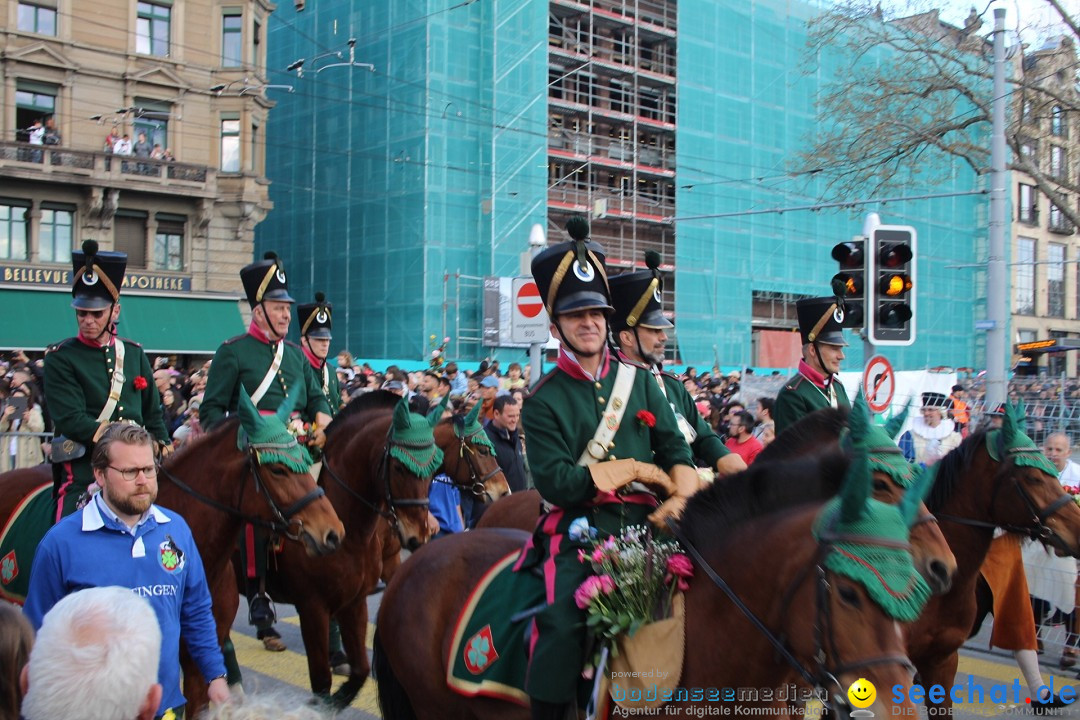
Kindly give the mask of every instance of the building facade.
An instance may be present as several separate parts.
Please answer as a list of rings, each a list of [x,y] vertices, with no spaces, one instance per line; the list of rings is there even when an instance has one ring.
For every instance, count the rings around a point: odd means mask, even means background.
[[[887,208],[793,210],[820,202],[826,188],[789,170],[817,126],[813,100],[825,83],[844,75],[845,57],[804,57],[812,5],[774,0],[529,0],[448,7],[423,0],[357,6],[345,0],[324,0],[298,12],[284,6],[271,18],[268,63],[272,76],[304,59],[296,94],[282,97],[268,128],[271,145],[286,149],[268,158],[275,210],[257,231],[257,250],[274,249],[287,256],[302,296],[320,289],[348,312],[335,314],[335,348],[346,347],[360,358],[420,361],[436,338],[450,337],[449,356],[474,361],[490,356],[520,359],[522,350],[492,347],[483,336],[483,277],[519,275],[527,266],[529,228],[540,223],[551,243],[565,238],[564,223],[571,214],[587,214],[614,273],[642,266],[645,249],[660,251],[665,280],[664,304],[678,326],[670,353],[675,364],[790,368],[798,352],[794,303],[800,297],[826,294],[836,267],[829,250],[860,232],[866,210],[879,210],[885,223],[914,225],[919,233],[919,336],[914,347],[892,349],[889,356],[900,369],[983,365],[973,321],[986,291],[974,271],[956,272],[946,266],[973,264],[986,245],[986,201],[970,196],[890,202]],[[979,179],[959,163],[934,186],[912,181],[911,196],[978,189]],[[855,343],[846,366],[860,365],[863,350]],[[349,39],[355,39],[355,63],[347,63]]]
[[[1080,245],[1074,224],[1062,213],[1058,204],[1038,189],[1032,175],[1013,169],[1011,186],[1013,202],[1012,225],[1011,319],[1015,339],[1013,364],[1018,374],[1077,375],[1077,354],[1066,350],[1080,348],[1080,310],[1078,306]],[[1013,117],[1017,123],[1016,150],[1035,162],[1036,170],[1055,183],[1060,201],[1072,207],[1080,207],[1080,195],[1072,191],[1080,158],[1080,127],[1074,113],[1080,102],[1073,77],[1078,57],[1072,40],[1057,37],[1042,48],[1018,57],[1013,71],[1025,80],[1023,91],[1016,94]]]
[[[254,228],[271,208],[264,171],[264,130],[271,103],[265,75],[265,29],[273,4],[260,0],[173,2],[169,0],[4,0],[0,52],[4,98],[0,147],[0,299],[17,321],[0,333],[0,348],[37,350],[73,331],[68,308],[72,251],[91,238],[103,248],[129,254],[120,332],[141,341],[150,352],[211,353],[224,338],[243,332],[237,271],[252,259]],[[134,149],[130,158],[112,154],[113,139],[127,137]],[[35,143],[38,123],[46,128],[43,144]]]

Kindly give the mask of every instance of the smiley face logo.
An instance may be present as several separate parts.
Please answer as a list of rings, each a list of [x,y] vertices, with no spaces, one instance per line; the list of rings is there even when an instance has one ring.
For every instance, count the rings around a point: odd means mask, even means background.
[[[874,702],[876,698],[876,688],[870,681],[864,678],[860,678],[850,686],[847,692],[847,696],[850,703],[854,708],[864,709],[870,707]]]

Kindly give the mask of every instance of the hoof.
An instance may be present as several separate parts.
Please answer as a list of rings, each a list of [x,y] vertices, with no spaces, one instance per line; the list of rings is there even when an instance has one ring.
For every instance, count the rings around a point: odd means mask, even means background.
[[[287,647],[278,636],[268,636],[261,639],[266,650],[272,652],[280,652],[285,651]]]

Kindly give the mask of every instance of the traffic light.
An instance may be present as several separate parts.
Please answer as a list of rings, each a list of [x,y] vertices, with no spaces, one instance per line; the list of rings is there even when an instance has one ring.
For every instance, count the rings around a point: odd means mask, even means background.
[[[888,226],[882,225],[873,230],[871,238],[870,261],[868,269],[871,279],[867,296],[867,303],[869,307],[868,338],[871,343],[877,345],[909,345],[914,342],[916,334],[915,305],[916,232],[913,227],[905,226]]]
[[[865,239],[855,238],[851,241],[837,244],[832,250],[832,257],[838,262],[840,272],[833,277],[831,285],[835,296],[844,298],[844,320],[841,325],[847,328],[863,329],[865,322],[865,280],[866,276],[865,259]]]

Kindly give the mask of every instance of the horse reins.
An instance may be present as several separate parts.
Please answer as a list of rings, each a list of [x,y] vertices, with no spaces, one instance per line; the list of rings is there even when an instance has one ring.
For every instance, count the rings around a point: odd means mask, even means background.
[[[1063,494],[1044,509],[1040,510],[1015,476],[1010,476],[1013,485],[1023,501],[1034,522],[1034,526],[1005,524],[1005,525],[970,518],[938,513],[938,517],[954,523],[974,527],[995,529],[999,527],[1008,532],[1021,534],[1036,540],[1047,542],[1059,537],[1052,528],[1047,525],[1046,521],[1063,507],[1074,501],[1068,493]],[[1024,448],[1004,449],[1004,439],[999,436],[999,454],[1011,459],[1017,454],[1023,452]],[[995,483],[986,515],[991,516],[1001,487],[1001,483]]]
[[[276,444],[248,444],[246,459],[258,493],[266,499],[274,516],[272,520],[249,515],[239,510],[247,483],[242,483],[236,508],[225,504],[199,492],[164,467],[159,467],[160,472],[173,484],[202,503],[240,519],[247,523],[268,529],[274,532],[280,532],[290,539],[298,540],[303,530],[303,520],[293,518],[305,508],[325,494],[322,487],[317,486],[291,505],[281,510],[270,494],[266,483],[261,476],[256,455],[257,450],[262,449],[281,448]],[[294,524],[298,527],[295,533],[290,531]]]
[[[481,428],[470,434],[465,434],[464,429],[458,427],[458,422],[456,417],[454,421],[454,432],[459,441],[459,450],[458,454],[459,462],[463,457],[469,468],[471,484],[467,489],[477,498],[485,498],[491,503],[495,499],[486,488],[487,482],[502,472],[500,466],[496,463],[493,470],[481,476],[481,472],[476,465],[476,455],[478,451],[472,447],[472,438],[479,432],[485,431]]]
[[[838,656],[835,638],[831,624],[828,599],[831,588],[823,562],[828,553],[835,550],[833,543],[847,541],[910,550],[910,545],[866,536],[832,535],[823,536],[813,561],[798,574],[784,595],[783,608],[787,606],[812,567],[816,572],[816,612],[814,661],[819,668],[816,674],[796,658],[785,642],[774,634],[758,616],[742,601],[734,590],[711,566],[670,517],[666,524],[693,560],[774,648],[779,656],[799,674],[807,684],[816,690],[825,690],[829,699],[822,702],[836,704],[846,715],[848,702],[843,696],[844,689],[836,675],[874,665],[898,664],[914,673],[914,667],[905,655],[884,655],[854,662],[844,663],[830,670],[825,663],[828,657],[822,633],[825,625],[829,624],[829,644],[833,658]],[[830,683],[840,691],[840,695],[832,696],[826,688]]]

